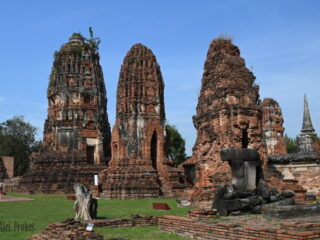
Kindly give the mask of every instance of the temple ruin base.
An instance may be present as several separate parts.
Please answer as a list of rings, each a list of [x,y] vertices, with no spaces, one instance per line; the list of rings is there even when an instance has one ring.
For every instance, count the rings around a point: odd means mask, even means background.
[[[64,167],[60,166],[42,167],[31,169],[21,178],[11,184],[9,182],[5,184],[5,191],[10,192],[14,192],[31,194],[35,193],[42,194],[68,194],[74,192],[73,185],[78,182],[87,186],[92,185],[94,180],[94,175],[105,169],[104,165],[68,165]]]

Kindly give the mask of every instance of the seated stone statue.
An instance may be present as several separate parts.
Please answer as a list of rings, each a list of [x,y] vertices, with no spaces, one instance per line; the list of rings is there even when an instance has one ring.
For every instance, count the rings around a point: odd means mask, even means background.
[[[231,184],[221,186],[216,193],[213,208],[216,208],[220,216],[226,216],[230,214],[249,213],[260,213],[262,205],[271,204],[275,204],[290,205],[295,203],[292,197],[296,194],[292,191],[286,190],[279,194],[276,190],[270,192],[263,178],[263,173],[259,154],[256,150],[241,148],[225,148],[220,152],[222,161],[228,161],[229,165],[230,165],[233,178]]]

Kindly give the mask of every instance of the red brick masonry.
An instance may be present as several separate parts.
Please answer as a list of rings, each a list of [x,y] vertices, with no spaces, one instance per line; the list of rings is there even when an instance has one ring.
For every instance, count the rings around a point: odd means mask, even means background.
[[[203,240],[207,239],[214,240],[228,239],[232,240],[251,239],[273,239],[277,240],[309,239],[320,239],[320,223],[303,223],[281,222],[280,229],[261,228],[263,227],[242,225],[234,223],[217,222],[207,223],[201,222],[184,217],[172,216],[164,216],[158,219],[158,224],[161,231],[170,232],[194,239],[199,239]]]
[[[160,210],[171,210],[171,208],[167,205],[169,204],[163,203],[153,203],[153,209]]]
[[[93,220],[94,226],[99,227],[115,228],[120,227],[127,227],[150,226],[158,224],[161,231],[174,233],[193,239],[199,239],[203,240],[208,239],[220,240],[225,239],[238,240],[245,239],[258,240],[267,239],[284,240],[307,239],[320,239],[320,222],[311,222],[281,221],[277,229],[270,227],[259,227],[251,225],[242,225],[241,223],[213,222],[202,222],[185,217],[169,216],[158,217],[148,216],[132,215],[132,218],[118,218]],[[51,224],[42,231],[42,233],[36,234],[29,238],[29,240],[48,239],[64,239],[63,237],[74,239],[84,239],[82,238],[95,240],[98,239],[103,239],[103,237],[97,233],[86,233],[85,228],[86,224],[82,224],[71,219],[70,219],[63,222]]]
[[[86,229],[87,224],[74,221],[73,219],[67,219],[66,221],[53,223],[46,227],[41,233],[32,235],[28,240],[44,240],[63,239],[65,240],[70,239],[74,239],[78,240],[82,239],[91,240],[104,240],[103,236],[96,232],[87,232]],[[158,217],[148,216],[132,215],[132,218],[122,218],[102,219],[90,221],[96,227],[105,227],[109,228],[126,227],[131,227],[148,226],[157,225]]]

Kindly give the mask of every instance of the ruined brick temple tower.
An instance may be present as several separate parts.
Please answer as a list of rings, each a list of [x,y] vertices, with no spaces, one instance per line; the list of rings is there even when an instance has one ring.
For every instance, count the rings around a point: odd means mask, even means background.
[[[80,182],[90,185],[93,181],[93,175],[103,169],[111,155],[110,148],[110,127],[108,121],[106,110],[106,91],[101,67],[99,63],[99,54],[97,51],[97,47],[92,40],[84,39],[81,34],[75,33],[70,37],[69,41],[62,46],[59,51],[55,52],[55,57],[50,76],[47,94],[48,100],[48,116],[45,122],[44,131],[43,149],[31,159],[31,165],[29,170],[23,177],[18,190],[32,192],[73,192],[72,186],[74,182]]]
[[[263,128],[263,139],[265,144],[267,148],[267,152],[268,156],[273,155],[287,154],[287,151],[284,136],[284,132],[282,112],[279,103],[275,100],[271,98],[265,98],[262,102],[263,114],[263,118],[262,122]]]
[[[105,163],[110,155],[109,143],[110,141],[110,127],[108,121],[106,110],[106,91],[103,76],[102,69],[99,63],[99,55],[97,51],[87,43],[84,42],[84,38],[79,34],[73,34],[67,43],[62,46],[59,52],[56,52],[48,89],[48,100],[49,106],[47,119],[45,123],[44,134],[44,145],[49,151],[54,152],[65,153],[66,157],[62,161],[67,161],[74,164],[101,164]]]
[[[159,165],[164,157],[165,125],[164,96],[164,85],[160,69],[153,52],[141,44],[135,44],[127,54],[122,65],[119,80],[117,92],[117,109],[116,122],[112,133],[112,151],[113,153],[111,165],[120,159],[136,159],[130,163],[136,165],[135,161],[145,159],[143,165],[157,169],[157,165]]]
[[[141,44],[135,44],[129,51],[126,56],[121,67],[118,85],[117,96],[116,121],[112,131],[112,138],[111,142],[112,152],[112,157],[107,170],[102,174],[103,182],[103,196],[109,198],[150,198],[157,197],[162,194],[168,194],[171,190],[170,174],[177,170],[170,169],[168,160],[165,153],[165,120],[164,97],[164,84],[160,68],[155,56],[150,49]]]
[[[262,140],[262,110],[260,106],[259,93],[259,87],[254,83],[255,77],[251,71],[245,66],[245,61],[240,56],[240,51],[238,47],[232,44],[231,40],[219,38],[212,41],[207,54],[207,58],[205,62],[200,94],[196,110],[196,114],[193,118],[194,124],[197,131],[197,139],[193,149],[193,153],[192,158],[187,161],[185,165],[186,175],[194,175],[194,186],[192,196],[197,201],[206,201],[213,198],[213,191],[219,185],[225,184],[231,180],[230,170],[229,166],[220,160],[220,153],[221,149],[230,147],[239,148],[251,148],[257,150],[264,161],[267,153]],[[192,172],[196,172],[195,176]]]

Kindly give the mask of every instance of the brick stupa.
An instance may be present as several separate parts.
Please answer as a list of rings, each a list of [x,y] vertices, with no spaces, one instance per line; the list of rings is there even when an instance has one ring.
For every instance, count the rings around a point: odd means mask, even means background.
[[[215,190],[217,186],[227,184],[231,179],[231,174],[230,169],[227,163],[221,161],[220,156],[221,149],[226,148],[251,148],[257,150],[265,162],[266,155],[266,149],[263,144],[262,137],[262,112],[259,102],[259,87],[254,83],[255,77],[251,71],[246,67],[244,59],[240,57],[240,49],[229,40],[219,38],[212,41],[209,48],[204,66],[204,70],[201,89],[196,110],[196,114],[193,118],[194,124],[197,131],[197,139],[193,149],[193,153],[192,158],[185,163],[186,175],[189,175],[188,171],[195,171],[194,178],[194,186],[191,192],[191,200],[194,202],[201,201],[205,202],[213,199]]]
[[[103,181],[103,191],[102,196],[108,198],[128,199],[147,198],[154,198],[163,195],[172,195],[174,190],[182,186],[177,180],[182,173],[178,170],[170,167],[170,161],[166,158],[165,143],[165,119],[164,96],[164,84],[160,68],[155,56],[150,49],[141,44],[135,44],[128,52],[123,62],[120,73],[117,92],[117,96],[116,121],[112,131],[112,138],[111,142],[112,154],[112,158],[106,171],[101,174]]]
[[[90,41],[86,40],[79,34],[75,33],[70,37],[69,42],[63,45],[59,51],[55,52],[55,58],[50,76],[47,96],[48,98],[48,116],[45,122],[44,131],[43,149],[31,159],[31,164],[30,168],[21,180],[18,187],[13,191],[47,193],[66,193],[73,192],[73,183],[78,182],[89,185],[93,183],[93,175],[104,169],[110,155],[110,130],[106,110],[106,91],[101,67],[99,63],[99,54],[96,47]]]
[[[262,120],[263,128],[263,137],[265,144],[267,148],[267,152],[268,156],[270,155],[274,155],[287,154],[286,144],[284,138],[284,129],[283,125],[284,121],[282,116],[282,112],[279,103],[275,100],[271,98],[266,98],[262,101],[263,113],[263,122]]]
[[[319,151],[319,143],[316,139],[316,135],[315,130],[312,123],[310,115],[307,97],[306,93],[304,96],[304,105],[303,118],[303,122],[301,132],[297,139],[298,151],[299,152],[308,152]]]

